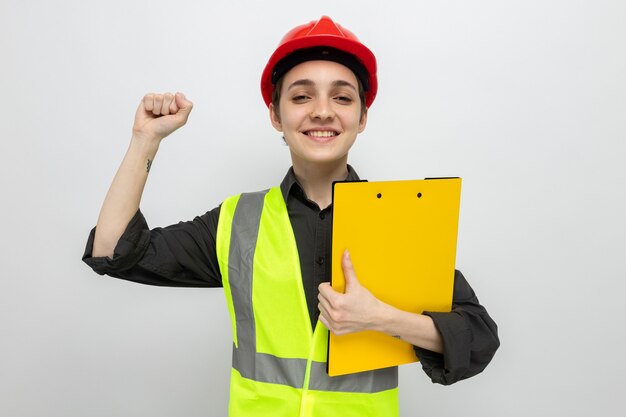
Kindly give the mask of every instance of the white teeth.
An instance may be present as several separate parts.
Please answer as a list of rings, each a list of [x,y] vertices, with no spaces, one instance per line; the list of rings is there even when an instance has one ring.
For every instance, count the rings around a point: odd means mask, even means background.
[[[317,137],[331,137],[336,135],[336,133],[332,131],[310,131],[306,133],[310,136]]]

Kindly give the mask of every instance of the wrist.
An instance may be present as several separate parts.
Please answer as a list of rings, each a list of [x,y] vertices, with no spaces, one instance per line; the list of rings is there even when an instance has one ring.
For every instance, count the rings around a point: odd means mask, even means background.
[[[129,147],[131,150],[136,151],[142,154],[147,158],[152,160],[155,156],[158,151],[161,141],[160,139],[156,138],[150,138],[135,134],[131,137],[131,141]]]
[[[390,334],[393,333],[394,312],[395,308],[394,307],[379,300],[378,301],[378,307],[375,312],[374,319],[372,325],[372,330],[378,331],[384,333]]]

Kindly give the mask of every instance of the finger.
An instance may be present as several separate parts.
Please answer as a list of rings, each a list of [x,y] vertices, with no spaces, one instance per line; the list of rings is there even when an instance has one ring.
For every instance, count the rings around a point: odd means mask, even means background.
[[[338,297],[343,295],[331,287],[329,283],[323,283],[318,287],[319,291],[318,296],[318,300],[324,299],[331,308],[335,308],[338,298]]]
[[[163,102],[161,108],[161,114],[164,115],[169,115],[170,113],[170,106],[172,102],[173,100],[174,102],[174,95],[170,93],[165,93],[163,96]]]
[[[329,317],[328,313],[324,306],[320,303],[318,303],[318,306],[317,306],[320,313],[320,317],[324,317],[325,318]]]
[[[332,327],[331,325],[325,317],[321,316],[320,315],[319,320],[327,329],[332,331]]]
[[[328,318],[332,318],[330,313],[332,309],[332,307],[328,300],[324,299],[319,299],[318,297],[318,307],[320,311],[321,314]]]
[[[321,283],[318,287],[319,294],[325,296],[323,297],[327,297],[330,295],[335,291],[328,282],[323,282],[325,283]]]
[[[143,99],[143,105],[146,111],[151,112],[152,112],[153,108],[153,106],[154,94],[150,93],[148,94],[146,94]]]
[[[170,114],[177,114],[179,110],[179,108],[176,102],[175,96],[174,95],[171,103],[169,109]]]
[[[163,102],[163,95],[161,94],[155,94],[153,98],[153,104],[152,113],[157,116],[161,115],[161,109]]]
[[[324,305],[318,304],[318,308],[320,312],[319,319],[329,330],[335,331],[337,328],[337,324],[333,319],[328,309],[323,306]]]

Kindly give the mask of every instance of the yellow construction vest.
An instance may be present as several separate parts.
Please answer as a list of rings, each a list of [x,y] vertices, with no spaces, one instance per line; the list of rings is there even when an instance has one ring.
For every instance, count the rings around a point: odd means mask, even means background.
[[[375,417],[398,417],[398,375],[396,367],[330,378],[326,373],[328,331],[319,320],[313,333],[311,326],[302,281],[296,242],[280,188],[276,187],[269,190],[230,197],[221,205],[216,242],[218,258],[229,312],[232,320],[233,348],[229,409],[230,417]]]

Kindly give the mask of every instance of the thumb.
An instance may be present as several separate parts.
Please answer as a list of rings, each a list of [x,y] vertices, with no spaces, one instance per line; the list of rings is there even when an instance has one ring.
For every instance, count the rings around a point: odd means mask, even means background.
[[[344,252],[342,259],[342,267],[344,275],[345,281],[345,291],[346,293],[350,291],[354,288],[360,285],[355,272],[354,269],[349,252],[347,249]]]
[[[178,113],[183,113],[186,117],[190,113],[193,107],[193,103],[187,99],[185,95],[181,92],[177,92],[175,96],[175,101],[178,108]]]

